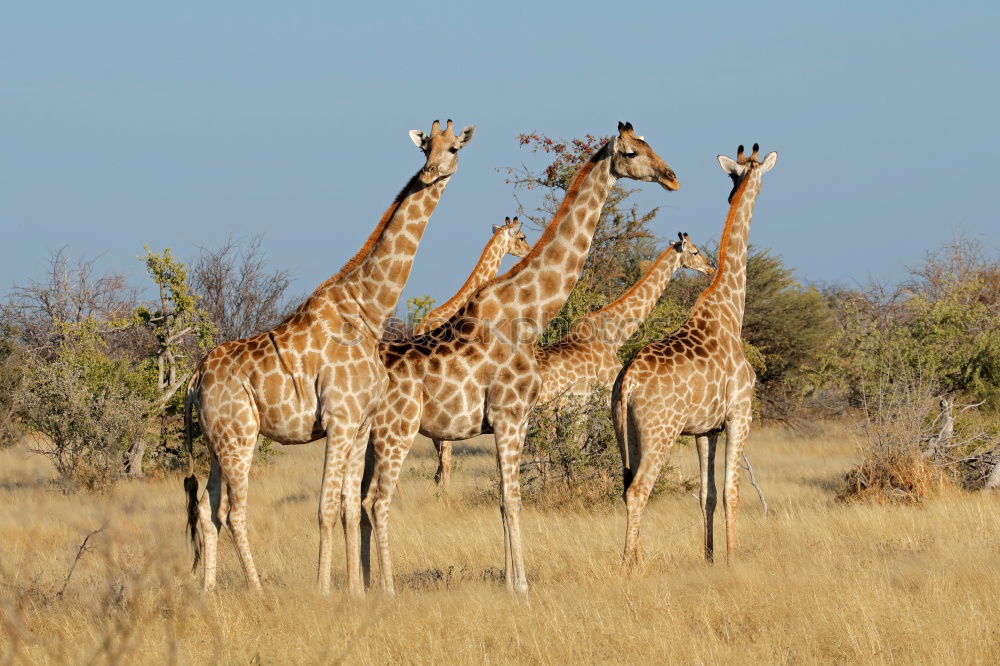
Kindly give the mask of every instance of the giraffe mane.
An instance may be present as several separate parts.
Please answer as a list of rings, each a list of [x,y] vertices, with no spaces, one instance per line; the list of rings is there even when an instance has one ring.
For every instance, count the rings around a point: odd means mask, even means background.
[[[608,141],[581,167],[570,186],[562,202],[541,236],[532,248],[530,253],[512,267],[503,275],[487,284],[492,284],[511,279],[521,272],[533,261],[536,256],[542,252],[555,235],[557,226],[578,197],[581,184],[599,160],[604,157],[611,142]]]
[[[419,184],[419,174],[415,174],[407,183],[396,196],[364,244],[352,258],[348,260],[338,272],[319,285],[313,293],[325,288],[343,277],[362,263],[368,256],[397,211],[400,204],[415,184]]]
[[[585,316],[588,317],[601,314],[619,306],[641,288],[645,282],[660,265],[669,257],[670,253],[676,253],[672,245],[659,256],[640,278],[619,298],[600,309],[593,312]]]
[[[748,173],[732,195],[721,239],[716,263],[717,269],[711,283],[701,293],[697,299],[692,310],[700,304],[717,289],[722,280],[724,273],[724,263],[728,252],[732,226],[735,215],[750,179]]]

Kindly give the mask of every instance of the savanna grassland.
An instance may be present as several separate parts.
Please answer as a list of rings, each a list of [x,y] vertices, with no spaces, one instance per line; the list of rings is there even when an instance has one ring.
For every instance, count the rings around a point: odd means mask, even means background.
[[[493,489],[492,441],[485,436],[459,449],[452,492],[439,498],[432,485],[433,451],[426,440],[416,443],[394,505],[392,531],[399,596],[390,600],[376,592],[357,602],[340,593],[324,599],[313,591],[318,535],[315,517],[322,447],[285,447],[272,463],[256,466],[250,501],[251,538],[265,590],[259,597],[248,592],[229,537],[220,540],[220,589],[204,597],[190,569],[191,554],[184,535],[184,503],[180,476],[122,483],[108,494],[61,493],[48,462],[19,446],[0,452],[0,591],[3,617],[0,652],[6,663],[206,662],[247,663],[643,662],[704,663],[983,663],[1000,661],[1000,576],[1000,497],[951,490],[919,505],[895,506],[835,502],[837,486],[857,455],[846,431],[830,426],[807,433],[759,428],[748,449],[771,508],[768,517],[745,480],[739,524],[741,543],[736,563],[707,566],[701,556],[698,502],[688,493],[654,498],[644,522],[645,567],[629,576],[618,570],[624,523],[621,503],[544,511],[527,505],[522,519],[531,592],[520,598],[504,588],[501,527]],[[692,449],[681,447],[674,452],[682,475],[693,475],[697,465]],[[67,583],[67,575],[85,536],[102,527],[89,541]],[[343,559],[335,566],[335,585],[344,589]]]

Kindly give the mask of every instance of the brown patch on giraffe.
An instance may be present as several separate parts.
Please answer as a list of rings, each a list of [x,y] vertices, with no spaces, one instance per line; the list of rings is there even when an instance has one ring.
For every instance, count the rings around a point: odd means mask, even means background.
[[[554,293],[558,290],[559,282],[558,273],[554,271],[546,271],[540,274],[539,279],[541,291],[544,294]]]

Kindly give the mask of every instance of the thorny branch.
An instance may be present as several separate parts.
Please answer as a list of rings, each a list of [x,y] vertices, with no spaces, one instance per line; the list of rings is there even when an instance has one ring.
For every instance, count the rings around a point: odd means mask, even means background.
[[[62,586],[56,596],[61,599],[65,591],[72,576],[76,566],[84,553],[89,550],[88,545],[89,539],[105,530],[106,525],[89,533],[84,539],[80,546],[72,563]]]

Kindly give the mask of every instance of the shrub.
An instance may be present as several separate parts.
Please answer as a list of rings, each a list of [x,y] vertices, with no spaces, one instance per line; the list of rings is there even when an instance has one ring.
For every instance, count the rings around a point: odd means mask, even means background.
[[[20,436],[22,428],[17,418],[25,393],[25,388],[23,364],[23,350],[12,340],[8,336],[0,339],[0,449],[6,448],[16,443]]]
[[[526,502],[552,507],[574,504],[590,506],[620,500],[623,490],[622,464],[609,407],[610,391],[605,387],[598,386],[587,396],[563,396],[535,409],[530,416],[521,465],[522,491]],[[691,489],[692,480],[677,480],[669,462],[661,472],[653,489],[654,495],[671,488]]]
[[[23,367],[26,381],[32,390],[25,392],[20,410],[24,424],[44,436],[46,442],[35,450],[51,460],[63,481],[71,485],[91,489],[110,488],[120,477],[123,470],[123,457],[130,445],[144,434],[148,419],[146,415],[151,403],[147,380],[132,370],[127,362],[116,360],[107,355],[100,339],[89,326],[67,328],[62,340],[49,358],[36,353],[28,356]]]
[[[859,500],[880,502],[907,503],[919,502],[949,483],[949,478],[921,446],[935,436],[932,427],[937,402],[928,383],[919,376],[908,373],[897,367],[894,372],[884,371],[875,389],[865,393],[859,426],[859,445],[860,463],[848,472],[838,498],[842,500]]]

